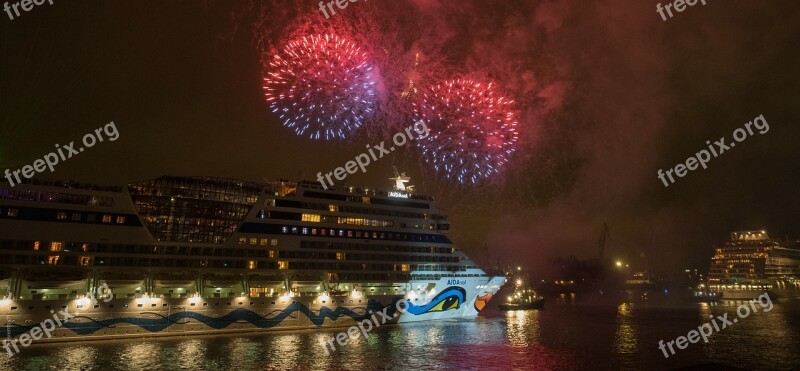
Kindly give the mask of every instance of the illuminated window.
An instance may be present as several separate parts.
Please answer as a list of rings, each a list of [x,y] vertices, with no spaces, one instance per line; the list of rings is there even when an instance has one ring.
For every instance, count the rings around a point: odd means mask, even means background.
[[[66,212],[58,212],[57,215],[57,219],[60,220],[65,220],[67,216]]]
[[[321,229],[320,231],[320,235],[323,236],[327,235],[326,234],[326,230],[325,229]]]
[[[346,254],[342,252],[337,252],[336,255],[336,259],[339,260],[345,260],[346,256]]]
[[[91,265],[91,262],[92,258],[87,256],[81,256],[79,260],[79,264],[82,266],[87,266]]]
[[[56,255],[57,256],[50,256],[49,255],[48,264],[53,265],[57,265],[60,258],[60,257]]]
[[[347,237],[353,237],[353,231],[349,230],[347,232]]]
[[[362,202],[366,204],[369,204],[370,202],[370,197],[365,197],[367,196],[363,197],[362,198]]]
[[[303,235],[307,235],[308,233],[308,228],[304,228],[306,227],[302,228],[302,233]]]
[[[332,212],[337,212],[338,210],[338,206],[333,204],[329,204],[328,207],[329,205],[329,211]]]
[[[401,271],[404,272],[410,271],[409,270],[409,265],[407,264],[402,264],[401,267]]]
[[[51,242],[50,247],[50,251],[63,251],[63,243],[61,242]]]
[[[110,215],[104,215],[102,219],[102,222],[105,223],[110,223],[112,218],[111,217]]]
[[[250,242],[251,245],[257,245],[258,241],[258,239],[256,238],[250,238],[249,242]]]
[[[124,224],[125,222],[125,217],[123,216],[117,216],[116,221],[117,224]]]
[[[288,269],[288,262],[286,261],[278,261],[278,269],[280,270],[284,270]]]
[[[243,237],[240,237],[239,240],[239,244],[246,244],[247,242],[247,238]]]
[[[339,232],[339,236],[342,237],[344,236],[344,230],[341,230],[340,228]]]
[[[278,254],[277,255],[277,251],[273,250],[269,250],[269,257],[272,258],[276,258]]]
[[[302,221],[307,222],[320,222],[321,215],[317,214],[311,214],[303,213],[301,219]]]
[[[40,243],[39,241],[35,241],[34,244],[33,249],[34,251],[38,251],[39,249]]]
[[[277,246],[278,244],[278,240],[276,239],[272,239],[271,241],[271,245],[273,246]]]
[[[267,245],[269,240],[264,238],[263,238],[261,239],[260,240],[260,245],[264,246]]]
[[[88,244],[84,243],[83,245],[82,243],[82,251],[85,252],[88,250]]]
[[[12,217],[16,217],[18,214],[18,210],[16,209],[8,209],[7,212],[7,216]]]
[[[311,231],[311,235],[317,235],[317,230],[316,228],[312,228]]]
[[[248,269],[256,269],[257,267],[257,262],[255,261],[248,261]]]
[[[283,228],[282,226],[282,233],[288,233],[288,227],[284,226]]]
[[[298,232],[298,228],[296,227],[292,227],[292,234],[297,234]]]

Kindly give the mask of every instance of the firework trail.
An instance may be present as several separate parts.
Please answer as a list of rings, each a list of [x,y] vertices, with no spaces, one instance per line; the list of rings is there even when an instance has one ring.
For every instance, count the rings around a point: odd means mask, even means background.
[[[482,83],[464,79],[450,81],[430,87],[422,94],[421,101],[414,104],[415,117],[424,120],[431,129],[431,135],[418,143],[422,151],[423,158],[433,166],[436,171],[443,171],[448,178],[453,178],[460,183],[470,183],[475,184],[502,171],[516,147],[518,137],[516,117],[512,108],[514,102],[498,94],[493,83]]]
[[[275,53],[265,66],[263,81],[264,94],[271,111],[278,116],[285,126],[292,128],[299,135],[307,135],[312,139],[320,139],[345,138],[362,125],[366,118],[373,113],[376,102],[374,81],[367,55],[351,41],[333,34],[317,34],[309,36],[302,36],[287,42],[281,51]]]

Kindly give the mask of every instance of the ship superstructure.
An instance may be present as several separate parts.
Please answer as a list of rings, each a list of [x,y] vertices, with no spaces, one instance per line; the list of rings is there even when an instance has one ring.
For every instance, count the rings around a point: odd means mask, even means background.
[[[210,177],[166,177],[132,183],[123,188],[89,186],[72,183],[21,184],[13,188],[0,188],[0,295],[6,293],[0,304],[0,315],[7,317],[7,338],[27,331],[29,325],[49,316],[52,309],[65,308],[79,315],[58,330],[56,338],[77,338],[89,336],[136,336],[190,331],[211,332],[293,327],[348,326],[368,316],[369,312],[389,307],[393,314],[396,302],[404,297],[411,304],[394,321],[404,322],[446,318],[473,318],[505,281],[504,276],[490,277],[447,239],[448,217],[436,208],[431,197],[414,194],[406,176],[397,176],[395,189],[388,191],[366,188],[324,189],[315,182],[264,181],[256,182]],[[87,301],[87,294],[98,292],[109,301]]]
[[[724,299],[751,299],[767,291],[776,292],[778,296],[796,296],[800,291],[800,249],[797,241],[782,241],[770,238],[766,230],[732,232],[730,240],[723,245],[715,246],[708,277],[709,288],[722,292]]]

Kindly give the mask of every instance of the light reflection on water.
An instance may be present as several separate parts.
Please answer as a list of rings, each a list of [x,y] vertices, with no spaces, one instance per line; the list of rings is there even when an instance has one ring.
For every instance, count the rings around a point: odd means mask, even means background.
[[[506,312],[506,324],[507,338],[510,346],[515,347],[528,347],[538,342],[538,325],[539,311],[528,311],[519,310],[515,311],[510,311]]]
[[[617,307],[616,328],[614,339],[614,347],[615,353],[621,356],[627,356],[631,354],[635,354],[639,352],[637,335],[633,315],[633,303],[622,303]]]
[[[666,359],[658,348],[658,340],[670,341],[709,321],[709,315],[717,316],[727,312],[730,319],[740,302],[723,302],[719,304],[641,302],[618,304],[605,304],[577,299],[560,301],[556,298],[541,311],[498,312],[494,307],[487,308],[486,316],[473,321],[444,321],[396,326],[383,326],[372,331],[367,339],[361,337],[327,355],[321,344],[342,330],[309,330],[177,339],[140,339],[72,344],[55,344],[30,347],[10,360],[0,356],[0,370],[196,370],[333,369],[440,370],[449,369],[486,370],[665,369],[714,362],[752,369],[800,369],[800,300],[786,300],[776,303],[771,312],[759,311],[712,335],[708,344],[696,343]]]

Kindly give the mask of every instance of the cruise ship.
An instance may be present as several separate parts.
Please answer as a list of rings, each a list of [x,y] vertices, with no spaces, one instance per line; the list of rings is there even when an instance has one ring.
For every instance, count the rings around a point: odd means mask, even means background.
[[[447,234],[450,226],[446,215],[435,206],[432,198],[414,193],[405,174],[396,174],[393,187],[386,191],[369,188],[324,189],[316,182],[265,181],[257,182],[223,178],[167,176],[131,183],[124,187],[104,187],[64,182],[30,182],[12,187],[0,185],[0,314],[6,323],[5,340],[18,338],[61,310],[74,316],[37,342],[237,332],[351,326],[381,310],[390,315],[393,323],[450,319],[475,318],[505,281],[505,276],[489,276],[452,243]]]
[[[781,241],[770,237],[766,230],[731,232],[730,240],[723,245],[715,246],[715,252],[711,260],[711,265],[708,277],[708,285],[711,290],[721,293],[723,299],[752,299],[766,292],[772,297],[800,297],[800,241]]]

